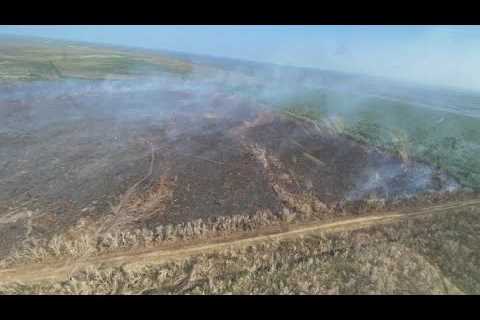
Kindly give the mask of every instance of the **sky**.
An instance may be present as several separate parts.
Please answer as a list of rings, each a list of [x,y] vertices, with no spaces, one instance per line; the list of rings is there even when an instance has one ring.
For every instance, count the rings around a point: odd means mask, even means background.
[[[426,84],[465,88],[480,91],[480,26],[0,26],[0,33],[115,44],[154,49],[164,49],[265,62],[367,74]]]

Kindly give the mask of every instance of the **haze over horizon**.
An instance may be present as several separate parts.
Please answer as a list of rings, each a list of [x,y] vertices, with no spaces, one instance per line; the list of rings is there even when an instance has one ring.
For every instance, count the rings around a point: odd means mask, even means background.
[[[0,34],[44,37],[48,38],[137,47],[148,49],[166,50],[279,64],[365,74],[430,85],[454,87],[480,91],[480,40],[480,27],[472,26],[313,26],[0,26]]]

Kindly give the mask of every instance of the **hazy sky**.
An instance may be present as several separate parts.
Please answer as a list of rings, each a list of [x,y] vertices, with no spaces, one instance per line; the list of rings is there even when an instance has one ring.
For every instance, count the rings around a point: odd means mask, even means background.
[[[480,90],[480,27],[474,26],[291,26],[27,26],[0,26],[0,33],[6,33],[126,45],[156,49],[165,49],[285,64],[364,73],[431,84],[454,86]]]

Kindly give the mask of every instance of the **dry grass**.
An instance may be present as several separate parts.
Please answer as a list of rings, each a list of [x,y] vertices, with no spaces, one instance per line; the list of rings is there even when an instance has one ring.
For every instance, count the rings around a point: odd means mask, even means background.
[[[394,152],[398,155],[403,162],[407,162],[409,160],[410,156],[409,157],[410,152],[409,151],[410,141],[407,135],[404,131],[398,129],[392,131],[392,136],[393,148]]]
[[[346,127],[345,121],[341,117],[337,116],[333,117],[330,117],[321,119],[321,121],[322,127],[327,128],[328,132],[335,135],[340,135],[345,133]]]
[[[19,247],[15,248],[11,254],[0,261],[0,267],[8,267],[22,264],[46,262],[68,258],[74,259],[128,249],[158,247],[169,243],[210,240],[216,238],[221,238],[240,233],[256,233],[267,227],[284,226],[293,224],[324,221],[349,214],[356,215],[396,210],[409,210],[417,207],[421,204],[426,205],[445,201],[449,196],[434,195],[428,194],[402,201],[386,201],[382,199],[371,199],[340,202],[333,206],[327,206],[310,194],[306,193],[297,195],[288,193],[281,188],[273,186],[284,206],[280,212],[274,213],[268,210],[260,210],[252,215],[243,215],[223,216],[205,219],[198,219],[183,223],[175,224],[159,225],[153,228],[132,228],[114,230],[100,235],[95,229],[88,231],[76,230],[56,235],[49,239],[29,239]],[[463,200],[475,198],[475,194],[451,195],[452,200]]]
[[[206,220],[200,219],[184,223],[160,225],[153,229],[147,228],[112,232],[98,235],[83,234],[78,237],[72,238],[68,233],[55,236],[48,240],[32,240],[25,243],[21,248],[17,248],[12,254],[1,261],[0,266],[5,267],[28,263],[38,263],[67,258],[77,258],[95,255],[111,251],[135,248],[159,246],[166,243],[181,241],[199,240],[225,236],[236,232],[253,231],[263,226],[273,225],[282,223],[282,216],[276,216],[268,211],[259,211],[254,215],[238,215],[226,217],[211,218]]]
[[[0,292],[9,294],[28,293],[43,294],[47,293],[64,294],[260,294],[433,294],[480,293],[480,252],[478,248],[480,237],[480,217],[478,209],[463,209],[455,213],[418,219],[407,220],[386,226],[376,226],[368,229],[338,234],[322,234],[297,239],[267,242],[246,247],[224,249],[218,252],[193,256],[180,261],[138,268],[119,267],[94,269],[90,268],[76,272],[68,280],[58,283],[41,283],[30,285],[18,283],[2,287]]]

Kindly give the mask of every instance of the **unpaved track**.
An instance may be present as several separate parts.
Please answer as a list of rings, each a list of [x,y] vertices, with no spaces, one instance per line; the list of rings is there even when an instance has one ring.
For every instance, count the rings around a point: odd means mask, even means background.
[[[365,216],[356,218],[345,219],[327,223],[314,223],[302,225],[292,225],[289,230],[276,232],[268,234],[268,230],[262,234],[237,238],[233,237],[219,239],[178,248],[169,248],[161,247],[118,252],[75,260],[43,264],[35,264],[0,270],[0,283],[17,282],[33,282],[45,280],[61,281],[66,279],[75,271],[90,266],[117,266],[122,265],[131,268],[137,268],[149,264],[155,264],[184,258],[191,255],[205,253],[228,247],[238,247],[266,241],[287,239],[319,232],[325,232],[329,233],[355,230],[369,227],[375,225],[387,224],[404,219],[446,213],[456,213],[456,209],[480,207],[480,199],[466,201],[454,202],[428,207],[420,210],[408,212],[391,212]]]

